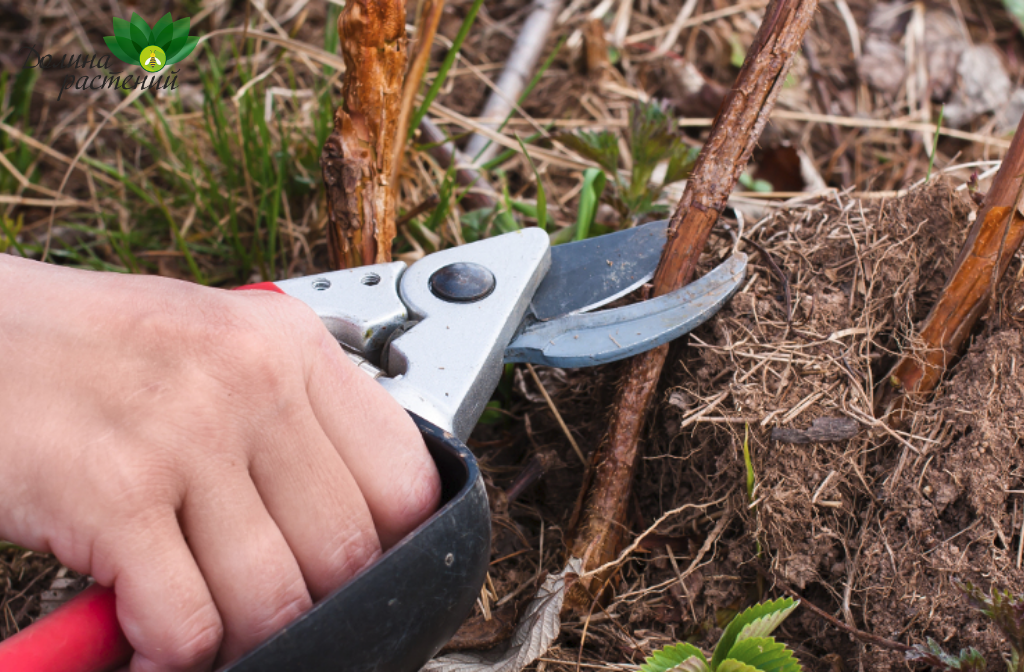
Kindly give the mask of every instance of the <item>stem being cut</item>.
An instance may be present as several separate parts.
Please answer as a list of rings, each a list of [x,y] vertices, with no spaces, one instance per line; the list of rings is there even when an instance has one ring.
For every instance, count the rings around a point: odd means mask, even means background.
[[[876,393],[876,416],[886,416],[893,424],[901,424],[934,390],[953,358],[957,356],[978,320],[987,308],[999,282],[1024,239],[1024,220],[1019,211],[1024,183],[1024,119],[1022,119],[1006,155],[956,261],[954,272],[940,297],[900,360],[881,383]]]
[[[711,229],[750,158],[754,146],[768,120],[785,79],[785,75],[817,8],[817,0],[774,0],[766,7],[764,20],[735,83],[726,98],[670,223],[668,238],[654,281],[654,295],[666,294],[690,282]],[[609,578],[608,573],[587,573],[616,559],[627,527],[625,514],[638,456],[638,442],[643,422],[669,351],[666,345],[632,358],[627,367],[627,373],[618,394],[608,434],[592,458],[593,470],[577,504],[578,523],[569,545],[569,555],[583,559],[585,572],[566,597],[565,609],[588,611],[593,597],[602,593]]]
[[[350,0],[338,21],[338,31],[346,67],[343,105],[336,110],[333,131],[324,144],[321,160],[327,195],[328,225],[328,247],[332,264],[336,269],[391,261],[391,247],[395,234],[395,197],[392,180],[403,80],[406,65],[405,6],[401,0]]]

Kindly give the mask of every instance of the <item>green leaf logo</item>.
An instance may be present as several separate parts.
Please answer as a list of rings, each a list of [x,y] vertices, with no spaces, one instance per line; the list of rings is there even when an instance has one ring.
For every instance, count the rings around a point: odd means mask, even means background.
[[[129,64],[140,64],[146,71],[154,73],[187,57],[194,49],[198,42],[198,37],[189,36],[190,18],[186,17],[175,22],[168,12],[151,27],[135,12],[129,22],[116,17],[112,19],[114,35],[105,37],[104,41],[117,58]]]

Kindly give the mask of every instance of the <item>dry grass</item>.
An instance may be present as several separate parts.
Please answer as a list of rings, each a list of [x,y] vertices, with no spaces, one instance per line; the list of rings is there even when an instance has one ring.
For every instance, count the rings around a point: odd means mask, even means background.
[[[537,663],[535,670],[632,670],[652,649],[685,637],[706,645],[737,609],[773,590],[749,565],[757,557],[812,601],[850,625],[910,644],[932,635],[950,648],[976,644],[995,662],[1000,648],[948,585],[953,574],[1024,590],[1020,566],[1024,509],[1010,491],[1022,489],[1015,389],[1021,290],[1014,280],[1007,285],[1000,328],[978,343],[936,400],[905,433],[885,429],[870,416],[876,379],[938,294],[967,221],[969,200],[950,191],[976,170],[984,175],[1008,144],[998,112],[982,114],[964,128],[942,128],[933,167],[952,180],[897,198],[926,176],[938,112],[925,29],[936,12],[967,28],[973,43],[998,48],[1012,82],[1024,80],[1021,34],[995,2],[906,5],[884,36],[907,61],[889,92],[869,85],[853,59],[863,51],[871,2],[825,2],[751,168],[751,177],[769,181],[774,192],[737,194],[728,227],[761,244],[787,276],[792,302],[788,316],[777,271],[750,248],[754,263],[749,281],[724,312],[675,351],[636,484],[635,537],[677,508],[623,559],[615,599],[579,623],[567,623],[558,645]],[[175,15],[189,13],[209,39],[182,68],[180,98],[144,96],[128,105],[117,94],[58,94],[61,77],[44,71],[26,96],[13,87],[18,42],[36,43],[55,53],[97,52],[113,9],[105,0],[18,2],[0,7],[11,19],[0,34],[4,82],[0,114],[0,214],[6,230],[23,221],[14,252],[92,268],[171,275],[221,285],[309,274],[325,266],[324,211],[317,160],[343,76],[325,27],[330,6],[301,0],[233,7],[229,2],[171,3]],[[481,131],[508,151],[483,172],[517,214],[536,204],[538,175],[545,185],[551,229],[573,226],[587,161],[549,136],[564,130],[623,129],[635,100],[669,100],[690,143],[697,145],[756,28],[763,2],[698,1],[668,48],[658,52],[684,1],[573,0],[563,7],[544,52],[561,49],[503,131],[488,130],[476,116],[529,10],[523,2],[486,3],[429,114],[454,138]],[[578,459],[532,379],[517,370],[499,396],[505,420],[482,428],[473,439],[496,493],[513,481],[532,455],[546,455],[555,465],[537,485],[496,513],[491,602],[504,606],[527,596],[543,573],[560,569],[563,538],[582,476]],[[446,188],[446,169],[420,147],[409,148],[397,200],[403,213],[438,195],[449,207],[418,216],[401,227],[395,253],[404,260],[500,230],[500,220],[460,212],[460,187]],[[600,372],[537,372],[585,455],[600,437],[615,375],[615,366]],[[836,655],[851,668],[902,669],[897,656],[856,644],[804,610],[781,629],[809,669],[831,670]],[[0,549],[1,637],[26,625],[39,611],[38,591],[58,572],[52,561]],[[856,418],[862,430],[851,442],[801,446],[770,441],[773,426],[804,427],[826,415]],[[430,81],[471,4],[459,0],[445,9],[427,77]],[[588,21],[602,18],[611,62],[597,71],[583,71]],[[756,508],[746,502],[741,446],[749,423],[757,479]],[[709,265],[734,245],[724,224],[707,256]],[[599,226],[620,226],[619,214],[606,204],[597,211]],[[133,7],[153,21],[165,3],[141,0]],[[821,183],[793,168],[798,149]],[[537,171],[523,157],[517,136],[525,137]],[[671,204],[681,190],[672,184],[662,202]]]

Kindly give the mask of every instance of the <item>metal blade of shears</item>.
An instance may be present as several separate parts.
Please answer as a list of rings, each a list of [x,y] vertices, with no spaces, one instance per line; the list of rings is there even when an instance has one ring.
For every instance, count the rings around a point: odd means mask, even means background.
[[[528,320],[505,350],[504,362],[528,362],[566,368],[593,366],[619,360],[651,349],[688,333],[714,315],[740,287],[746,275],[747,255],[736,253],[706,275],[679,290],[650,300],[618,308],[591,313],[570,315],[544,322]]]
[[[651,279],[657,267],[666,240],[667,219],[582,241],[551,247],[551,266],[531,302],[531,313],[534,320],[545,321],[571,314],[593,310],[626,295]]]

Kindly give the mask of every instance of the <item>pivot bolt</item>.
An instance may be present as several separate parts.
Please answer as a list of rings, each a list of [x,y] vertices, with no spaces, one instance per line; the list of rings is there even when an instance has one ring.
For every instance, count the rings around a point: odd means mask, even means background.
[[[445,301],[453,303],[468,303],[478,301],[493,293],[496,283],[494,276],[487,268],[479,264],[467,262],[456,262],[443,267],[434,272],[429,279],[429,288],[434,295]]]

